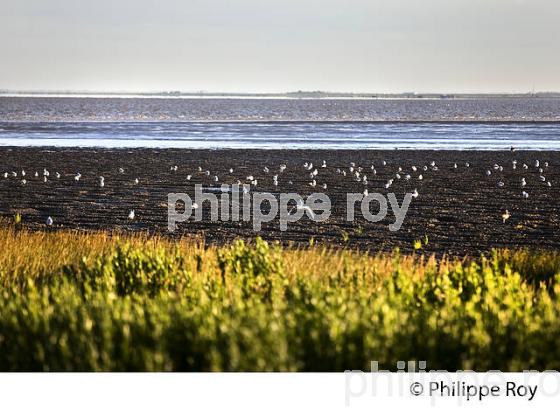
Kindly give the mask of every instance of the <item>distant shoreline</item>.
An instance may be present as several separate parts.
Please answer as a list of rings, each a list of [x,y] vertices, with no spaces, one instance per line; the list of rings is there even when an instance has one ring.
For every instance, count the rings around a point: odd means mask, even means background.
[[[40,119],[22,120],[5,120],[0,118],[0,124],[10,125],[27,124],[114,124],[157,124],[161,123],[170,124],[278,124],[286,125],[316,124],[339,124],[349,125],[353,124],[364,125],[370,124],[375,125],[427,124],[448,125],[518,125],[555,125],[560,124],[560,119],[448,119],[441,120],[421,119],[381,119],[377,120],[373,119],[350,119],[346,120],[342,119],[322,119],[318,120],[310,119],[281,119],[275,120],[265,119],[261,120],[251,119],[228,119],[174,120],[155,120],[151,119],[143,120],[108,120],[98,119],[90,120],[86,119],[72,120],[44,120]]]
[[[560,98],[560,92],[498,93],[356,93],[316,92],[306,92],[302,91],[281,93],[244,93],[168,92],[98,92],[78,91],[74,92],[62,91],[22,91],[0,90],[0,97],[26,97],[81,98],[142,98],[187,99],[196,98],[205,99],[352,99],[381,99],[398,100],[403,99],[407,100],[428,99],[469,99],[492,98]]]

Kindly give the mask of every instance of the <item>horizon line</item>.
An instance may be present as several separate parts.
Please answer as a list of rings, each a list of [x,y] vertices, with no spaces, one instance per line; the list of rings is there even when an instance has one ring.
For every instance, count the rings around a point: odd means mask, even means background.
[[[204,90],[194,91],[170,90],[146,90],[142,91],[136,90],[104,91],[82,90],[64,90],[50,89],[42,90],[38,89],[30,90],[25,90],[21,89],[17,90],[0,88],[0,95],[77,95],[131,95],[176,96],[272,96],[344,96],[352,96],[374,98],[380,96],[406,96],[410,97],[433,96],[441,97],[466,96],[516,96],[539,95],[560,95],[560,91],[537,91],[533,90],[524,92],[506,91],[464,92],[450,92],[428,91],[424,92],[412,91],[379,92],[363,91],[336,91],[314,90],[300,90],[275,92],[245,91],[208,91]]]

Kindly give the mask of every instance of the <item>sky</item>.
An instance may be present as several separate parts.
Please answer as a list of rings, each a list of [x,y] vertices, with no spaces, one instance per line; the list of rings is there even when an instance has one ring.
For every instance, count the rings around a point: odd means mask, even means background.
[[[21,90],[153,91],[270,92],[313,90],[363,92],[503,92],[560,91],[560,0],[189,0],[0,0],[0,89]]]

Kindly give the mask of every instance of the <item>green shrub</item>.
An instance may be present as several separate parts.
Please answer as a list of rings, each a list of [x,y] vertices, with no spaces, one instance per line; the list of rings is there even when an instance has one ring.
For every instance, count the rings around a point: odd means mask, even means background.
[[[190,276],[184,265],[184,259],[178,252],[170,253],[163,248],[147,251],[132,248],[130,244],[118,245],[114,252],[91,261],[83,259],[77,267],[73,266],[68,267],[64,270],[69,278],[75,278],[79,284],[91,289],[111,291],[116,291],[120,296],[132,294],[146,294],[153,296],[163,291],[179,291],[189,284]]]
[[[282,281],[284,276],[280,252],[278,248],[270,248],[269,244],[260,238],[257,238],[254,248],[247,245],[242,241],[236,241],[231,247],[222,249],[218,253],[218,262],[222,280],[224,284],[228,275],[234,283],[239,285],[243,293],[243,298],[249,298],[255,295],[260,295],[264,300],[271,301],[274,282],[280,280]]]

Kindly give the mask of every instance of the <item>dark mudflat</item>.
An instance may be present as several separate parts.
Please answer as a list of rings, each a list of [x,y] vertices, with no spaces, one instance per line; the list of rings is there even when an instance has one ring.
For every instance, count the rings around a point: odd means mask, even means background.
[[[127,230],[167,234],[167,194],[174,192],[185,192],[194,197],[194,184],[201,183],[208,187],[245,180],[251,174],[258,180],[257,192],[295,192],[305,196],[315,192],[326,192],[333,202],[332,215],[327,222],[318,223],[305,218],[282,233],[277,220],[263,226],[260,236],[285,243],[308,243],[312,237],[316,243],[325,243],[371,250],[412,249],[414,240],[428,238],[423,251],[459,255],[475,254],[502,247],[521,247],[560,248],[560,152],[405,151],[207,150],[0,148],[0,215],[11,219],[16,212],[22,215],[23,225],[33,229]],[[365,186],[350,175],[351,161],[369,177],[368,192],[394,192],[401,202],[404,193],[417,189],[420,195],[412,202],[400,231],[390,232],[387,225],[394,221],[391,211],[385,221],[374,223],[359,217],[353,222],[346,222],[346,193],[363,191]],[[205,220],[182,223],[173,235],[196,235],[211,243],[224,243],[236,238],[251,238],[255,236],[251,222],[212,222],[205,205]],[[317,186],[311,188],[309,172],[302,165],[311,161],[318,169]],[[507,208],[511,216],[504,224],[501,216]],[[389,191],[383,187],[391,177],[395,180]],[[98,176],[105,176],[105,188],[99,187]],[[53,227],[45,227],[48,215],[54,219]],[[127,217],[131,209],[135,209],[135,219],[131,222]],[[43,179],[43,168],[50,172],[46,183]],[[273,185],[273,174],[279,174],[277,187]],[[400,180],[395,177],[399,166],[403,169]],[[282,163],[288,166],[282,174],[278,170]],[[503,171],[493,169],[494,163],[503,166]],[[373,163],[378,173],[374,176],[370,168]],[[526,178],[527,186],[521,187],[521,177]],[[82,176],[78,183],[73,177],[79,172]],[[2,174],[17,171],[17,177]],[[530,194],[526,200],[522,196],[522,190]],[[512,167],[512,160],[517,160],[517,170]],[[324,159],[328,163],[326,168],[320,167]],[[429,165],[432,161],[436,163],[437,171]],[[346,177],[336,169],[346,170]],[[60,180],[55,177],[55,171],[61,174]],[[412,171],[413,164],[419,168],[417,172]],[[538,158],[541,167],[534,167]],[[169,170],[176,164],[178,171]],[[220,182],[213,182],[217,174]],[[264,166],[271,170],[265,174]],[[499,180],[505,184],[498,188]]]

